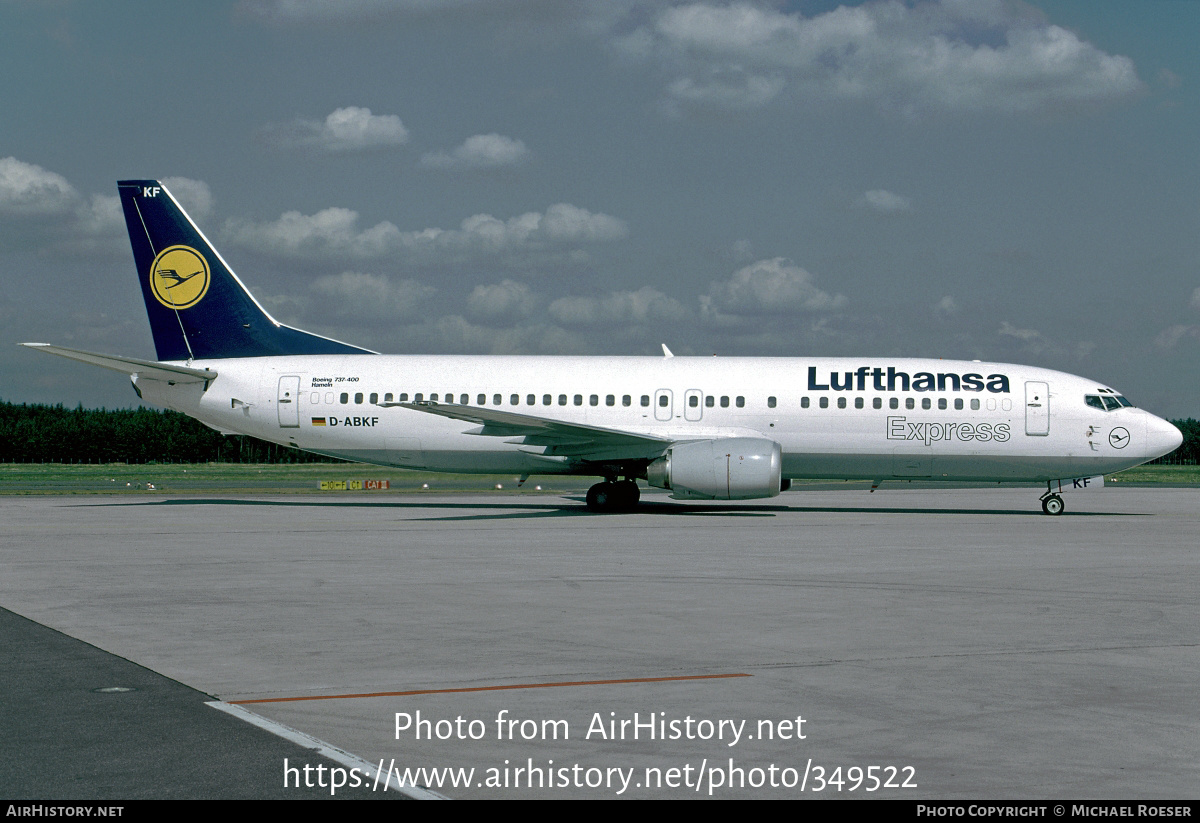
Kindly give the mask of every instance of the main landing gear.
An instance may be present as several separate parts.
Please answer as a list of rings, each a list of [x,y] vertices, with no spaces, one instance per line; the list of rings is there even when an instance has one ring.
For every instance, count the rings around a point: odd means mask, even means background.
[[[605,513],[632,511],[637,505],[640,498],[640,491],[636,481],[629,479],[618,481],[614,479],[593,485],[588,491],[586,499],[587,508],[592,512]]]
[[[1055,516],[1061,515],[1065,507],[1064,502],[1061,496],[1048,490],[1041,498],[1042,509],[1044,514]]]

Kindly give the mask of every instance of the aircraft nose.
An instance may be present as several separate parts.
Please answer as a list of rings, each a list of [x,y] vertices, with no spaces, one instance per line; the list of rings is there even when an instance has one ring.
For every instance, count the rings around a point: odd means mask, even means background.
[[[1183,441],[1182,432],[1170,422],[1149,414],[1146,423],[1146,447],[1147,455],[1152,459],[1165,455],[1173,451],[1181,445]]]

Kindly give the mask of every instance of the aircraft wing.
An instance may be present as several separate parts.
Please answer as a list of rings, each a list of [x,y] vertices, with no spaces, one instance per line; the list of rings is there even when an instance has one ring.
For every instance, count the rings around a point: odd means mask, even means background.
[[[480,429],[468,433],[473,435],[507,437],[524,452],[554,459],[575,459],[589,461],[655,459],[674,441],[669,438],[562,421],[498,409],[424,401],[383,403],[377,404],[386,407],[400,407],[480,425]]]
[[[157,362],[119,356],[102,354],[42,343],[22,343],[23,346],[124,373],[132,376],[139,375],[149,379],[185,383],[207,382],[216,379],[218,372],[206,369],[197,369]]]

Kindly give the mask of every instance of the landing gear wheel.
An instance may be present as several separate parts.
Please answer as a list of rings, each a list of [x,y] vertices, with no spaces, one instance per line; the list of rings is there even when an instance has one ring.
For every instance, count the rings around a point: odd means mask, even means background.
[[[586,499],[587,508],[592,512],[607,513],[629,511],[636,507],[640,496],[640,491],[635,480],[607,481],[593,485],[588,491]]]
[[[622,511],[630,511],[636,508],[640,498],[640,490],[636,481],[627,479],[614,484],[617,491],[617,498],[616,509]]]
[[[594,485],[588,489],[586,500],[586,505],[589,511],[600,513],[609,511],[614,497],[613,488],[614,484],[607,482],[603,482]]]
[[[1042,499],[1042,509],[1045,514],[1054,516],[1061,515],[1065,507],[1062,497],[1056,494],[1052,494]]]

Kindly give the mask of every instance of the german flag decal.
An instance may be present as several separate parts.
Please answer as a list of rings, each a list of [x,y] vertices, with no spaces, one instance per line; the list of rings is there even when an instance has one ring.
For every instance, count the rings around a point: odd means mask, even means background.
[[[326,426],[326,419],[323,417],[315,417],[311,419],[313,427],[322,427]]]

